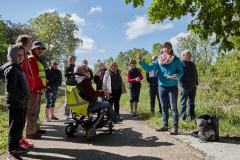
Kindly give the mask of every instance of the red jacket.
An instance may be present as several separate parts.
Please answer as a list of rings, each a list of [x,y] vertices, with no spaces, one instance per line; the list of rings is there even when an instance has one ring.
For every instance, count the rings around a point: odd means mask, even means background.
[[[96,92],[92,86],[92,84],[90,80],[91,79],[84,79],[82,83],[82,86],[85,93],[88,97],[92,100],[100,96],[104,95],[104,91],[102,90],[97,90]]]
[[[38,73],[39,75],[39,70],[36,58],[30,57],[28,59],[30,67],[31,68],[34,82],[34,84],[33,88],[30,88],[30,92],[32,92],[42,94],[38,92],[40,90],[44,88],[45,87],[42,82],[43,81],[39,78]]]
[[[130,76],[130,72],[128,70],[127,75],[126,79],[128,81],[126,82],[132,83],[133,82],[137,82],[135,78],[133,78]],[[139,77],[140,81],[144,79],[143,78],[141,70],[137,68],[139,72]]]
[[[29,59],[27,58],[26,57],[24,61],[21,66],[21,67],[24,72],[26,76],[30,91],[31,90],[32,90],[35,85],[32,72],[31,68],[29,64]],[[27,57],[27,54],[26,55]]]

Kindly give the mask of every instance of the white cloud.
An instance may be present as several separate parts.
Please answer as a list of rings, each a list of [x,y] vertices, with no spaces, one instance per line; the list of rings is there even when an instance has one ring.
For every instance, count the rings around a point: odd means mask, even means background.
[[[186,37],[190,34],[188,33],[180,32],[180,33],[173,37],[171,37],[169,41],[171,42],[173,47],[176,47],[177,45],[177,38],[182,37]]]
[[[80,18],[76,13],[74,13],[72,14],[70,19],[74,20],[76,24],[78,24],[82,26],[86,25],[85,20],[84,18]]]
[[[102,12],[102,8],[98,6],[95,8],[96,7],[91,7],[91,8],[89,12],[86,14],[91,14],[98,11],[98,12]]]
[[[81,30],[80,28],[77,36],[79,36],[77,37],[83,40],[83,44],[79,46],[76,50],[76,53],[92,53],[95,49],[96,51],[97,46],[96,48],[96,44],[93,39],[90,38],[86,36],[83,36],[81,32],[83,31]]]
[[[125,32],[126,35],[128,40],[131,40],[137,38],[137,37],[153,33],[153,32],[158,31],[169,29],[173,28],[173,24],[172,23],[164,24],[148,24],[147,18],[144,14],[144,16],[135,16],[135,20],[131,21],[125,24],[129,27],[128,28]]]
[[[98,58],[95,57],[91,57],[92,60],[96,60]]]
[[[96,25],[101,28],[104,28],[107,27],[99,23]]]
[[[98,50],[99,53],[103,53],[107,51],[105,50]]]
[[[49,13],[56,11],[56,9],[46,9],[48,10],[39,11],[38,14],[42,14],[50,12]]]

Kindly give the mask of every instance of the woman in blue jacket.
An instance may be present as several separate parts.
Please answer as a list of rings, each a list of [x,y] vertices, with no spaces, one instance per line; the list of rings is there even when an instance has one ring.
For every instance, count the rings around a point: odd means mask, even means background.
[[[164,53],[159,55],[157,60],[156,60],[152,63],[148,65],[142,58],[141,54],[138,55],[139,63],[145,71],[149,72],[150,71],[158,69],[159,71],[158,80],[159,90],[158,88],[161,103],[162,109],[163,124],[162,127],[157,128],[156,131],[168,131],[168,98],[169,96],[170,105],[172,113],[173,123],[173,128],[170,133],[172,135],[177,135],[178,133],[178,111],[177,107],[178,85],[178,80],[182,77],[183,73],[183,70],[181,62],[179,58],[174,55],[172,48],[172,44],[169,42],[165,42],[162,46],[162,50]]]

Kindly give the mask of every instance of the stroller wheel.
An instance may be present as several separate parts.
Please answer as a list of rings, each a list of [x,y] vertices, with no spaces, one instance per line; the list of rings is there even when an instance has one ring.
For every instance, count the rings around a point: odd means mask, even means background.
[[[112,134],[112,131],[113,125],[111,121],[108,126],[109,126],[109,134]]]
[[[86,127],[83,131],[84,133],[84,134],[87,138],[89,140],[93,140],[95,137],[96,133],[95,129],[91,126]]]
[[[73,134],[75,133],[75,127],[72,125],[67,125],[65,128],[65,134],[70,137],[74,135]]]

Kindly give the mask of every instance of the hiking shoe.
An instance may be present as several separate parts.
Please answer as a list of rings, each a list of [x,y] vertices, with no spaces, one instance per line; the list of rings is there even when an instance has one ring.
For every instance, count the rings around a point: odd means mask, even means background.
[[[28,148],[20,145],[17,151],[18,154],[28,152],[29,151]]]
[[[118,122],[122,122],[123,121],[123,117],[118,116],[117,119]]]
[[[131,111],[130,115],[133,116],[134,116],[135,112],[133,111]]]
[[[41,135],[37,134],[34,134],[30,135],[26,135],[26,138],[29,139],[37,139],[41,138]]]
[[[168,127],[167,127],[161,126],[163,127],[156,128],[156,131],[168,131]]]
[[[23,138],[22,138],[20,142],[20,145],[25,147],[30,148],[34,146],[33,143],[30,142]]]
[[[7,160],[24,160],[18,155],[17,151],[12,151],[14,152],[10,152],[8,158],[7,156]]]
[[[46,122],[51,122],[51,119],[49,117],[45,117],[44,120]]]
[[[172,135],[178,135],[178,129],[174,129],[174,127],[170,132],[169,134]]]
[[[46,132],[46,130],[37,130],[36,133],[39,134],[45,134]]]
[[[54,116],[53,117],[52,115],[51,120],[58,120],[60,119]]]

